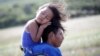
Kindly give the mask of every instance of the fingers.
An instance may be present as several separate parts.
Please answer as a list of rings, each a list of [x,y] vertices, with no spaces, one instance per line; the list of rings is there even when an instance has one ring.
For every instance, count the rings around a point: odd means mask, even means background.
[[[50,25],[51,25],[51,22],[47,22],[49,23],[44,24],[44,28],[45,28]]]
[[[46,23],[41,25],[42,28],[46,28],[47,26],[51,25],[51,22]]]
[[[49,25],[51,25],[51,22],[46,23]]]

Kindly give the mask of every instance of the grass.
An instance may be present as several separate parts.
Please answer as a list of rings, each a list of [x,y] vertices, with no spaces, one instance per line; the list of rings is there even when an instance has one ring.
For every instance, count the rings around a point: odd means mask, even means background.
[[[100,28],[99,23],[100,25],[100,19],[98,18],[100,18],[99,14],[98,16],[84,17],[80,19],[81,18],[73,19],[75,20],[70,20],[64,25],[67,25],[67,32],[65,34],[65,39],[61,47],[62,53],[63,51],[63,56],[99,56],[100,54],[100,50],[99,52],[100,48],[100,40],[99,42],[100,38]]]
[[[100,40],[99,42],[100,38],[100,24],[99,26],[100,22],[100,15],[96,15],[98,16],[92,16],[84,17],[73,19],[68,20],[68,22],[65,22],[64,25],[67,30],[66,29],[65,35],[64,33],[65,38],[63,42],[61,47],[60,48],[62,52],[63,56],[100,56]],[[18,27],[13,27],[4,29],[0,29],[0,38],[1,36],[0,43],[0,56],[21,56],[22,54],[22,53],[19,48],[20,44],[21,40],[20,42],[21,37],[22,29],[23,31],[23,26],[16,26]]]
[[[18,26],[20,27],[16,26],[18,27],[13,27],[5,29],[0,29],[0,35],[2,38],[0,40],[0,56],[21,56],[22,54],[22,53],[19,48],[20,44],[20,40],[23,27],[24,26]]]

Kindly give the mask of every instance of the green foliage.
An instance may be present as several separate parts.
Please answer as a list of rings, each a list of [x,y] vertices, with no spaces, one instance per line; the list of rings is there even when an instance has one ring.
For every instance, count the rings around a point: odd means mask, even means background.
[[[66,0],[66,1],[71,9],[77,9],[75,10],[80,9],[85,6],[90,6],[91,7],[96,6],[100,6],[100,2],[99,4],[100,0]]]
[[[21,0],[16,0],[18,1],[14,0],[6,0],[8,1],[4,0],[0,0],[1,1],[3,2],[0,2],[1,3],[0,6],[0,28],[6,28],[4,27],[14,26],[26,23],[29,19],[33,19],[35,17],[36,13],[36,11],[40,5],[48,1],[44,0],[45,1],[40,1],[36,0],[38,1],[28,0],[29,1]]]
[[[85,8],[86,9],[91,8],[89,9],[94,8],[94,6],[97,6],[95,10],[99,10],[95,12],[98,12],[96,13],[100,12],[100,3],[99,5],[100,0],[65,0],[67,2],[64,2],[64,0],[4,0],[0,0],[0,28],[3,28],[16,25],[24,24],[26,21],[35,17],[37,9],[38,9],[38,7],[47,2],[56,1],[61,1],[68,4],[70,6],[68,8],[71,10],[80,10]]]

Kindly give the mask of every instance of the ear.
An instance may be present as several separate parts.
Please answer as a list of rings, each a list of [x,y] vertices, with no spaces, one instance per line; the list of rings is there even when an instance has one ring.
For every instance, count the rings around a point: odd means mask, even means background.
[[[54,33],[52,32],[50,32],[48,36],[50,38],[54,37]]]

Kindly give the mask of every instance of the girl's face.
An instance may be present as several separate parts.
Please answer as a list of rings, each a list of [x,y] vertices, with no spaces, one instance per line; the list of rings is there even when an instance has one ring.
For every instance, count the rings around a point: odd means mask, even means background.
[[[48,22],[52,19],[53,15],[52,11],[47,7],[44,8],[39,10],[36,16],[37,20],[40,24],[44,24]]]

